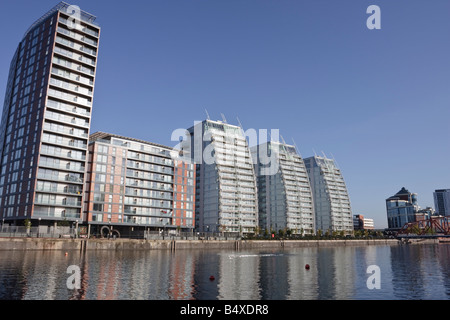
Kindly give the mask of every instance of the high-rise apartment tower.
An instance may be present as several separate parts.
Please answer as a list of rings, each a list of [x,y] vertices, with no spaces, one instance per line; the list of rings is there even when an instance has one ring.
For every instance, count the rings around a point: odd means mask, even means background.
[[[253,158],[257,159],[255,169],[257,175],[259,204],[259,224],[261,228],[270,231],[277,232],[280,230],[288,230],[294,234],[312,234],[315,232],[314,223],[315,218],[314,215],[313,198],[307,172],[302,158],[297,152],[295,146],[277,142],[270,141],[251,148]],[[273,170],[264,170],[273,165]]]
[[[62,220],[77,222],[82,220],[83,187],[86,171],[86,165],[99,40],[100,28],[95,23],[95,16],[81,10],[77,7],[61,2],[31,25],[20,42],[11,62],[0,129],[0,146],[1,158],[0,181],[0,218],[9,223],[23,224],[23,220],[28,219],[33,223],[46,224],[50,225]]]
[[[205,120],[197,123],[188,130],[188,137],[182,144],[183,156],[192,160],[196,165],[196,192],[195,217],[197,230],[207,232],[215,232],[254,233],[258,225],[258,204],[256,180],[252,159],[246,138],[241,127],[218,121]]]
[[[450,216],[450,189],[437,189],[433,194],[434,201],[436,213],[437,215],[446,216]]]
[[[313,192],[316,223],[316,230],[343,232],[348,234],[353,232],[353,219],[349,197],[345,182],[341,171],[337,166],[334,160],[326,157],[315,156],[304,159]]]

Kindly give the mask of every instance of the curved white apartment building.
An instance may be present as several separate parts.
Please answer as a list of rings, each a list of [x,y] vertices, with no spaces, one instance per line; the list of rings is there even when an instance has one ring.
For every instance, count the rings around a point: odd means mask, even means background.
[[[343,231],[347,233],[353,232],[353,220],[349,196],[347,190],[341,171],[336,165],[334,160],[319,156],[315,156],[304,159],[306,168],[308,172],[309,177],[313,193],[316,218],[316,230],[328,231]]]
[[[247,141],[241,128],[237,126],[218,121],[205,120],[197,123],[188,130],[189,137],[181,146],[184,156],[188,157],[196,163],[196,217],[196,230],[206,232],[225,232],[254,233],[258,223],[258,204],[256,180],[253,164]]]
[[[295,146],[272,141],[256,146],[252,147],[252,154],[255,159],[258,159],[255,166],[255,170],[257,174],[259,198],[259,224],[262,229],[275,232],[279,230],[289,230],[294,234],[314,234],[314,214],[313,197],[307,172],[302,158],[297,152]],[[264,170],[271,166],[273,170]],[[269,161],[264,161],[266,155]]]

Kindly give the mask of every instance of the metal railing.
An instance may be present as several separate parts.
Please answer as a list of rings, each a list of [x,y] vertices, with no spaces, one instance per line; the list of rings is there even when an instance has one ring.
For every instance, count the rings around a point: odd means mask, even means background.
[[[33,227],[17,226],[8,226],[0,226],[0,237],[17,237],[48,238],[75,238],[75,229],[70,227],[57,227],[37,226]]]
[[[178,232],[174,230],[169,230],[171,231],[165,230],[167,231],[148,231],[144,233],[144,239],[153,240],[159,240],[163,239],[172,240],[237,240],[241,239],[240,233],[226,232],[182,232]]]

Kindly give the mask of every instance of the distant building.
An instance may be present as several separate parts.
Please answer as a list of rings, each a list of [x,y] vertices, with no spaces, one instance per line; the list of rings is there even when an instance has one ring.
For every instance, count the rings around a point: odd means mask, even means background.
[[[346,186],[340,169],[336,166],[335,161],[325,157],[316,156],[304,159],[310,182],[313,193],[316,222],[316,230],[343,231],[349,233],[353,233],[353,222],[350,201]]]
[[[403,227],[407,223],[416,221],[416,215],[420,209],[420,208],[417,202],[417,194],[409,192],[408,190],[403,187],[402,189],[393,196],[386,199],[386,204],[388,224],[388,229],[397,229]]]
[[[353,221],[354,229],[357,230],[374,230],[374,220],[369,218],[365,218],[363,215],[359,214],[353,216]]]
[[[419,209],[416,214],[416,221],[428,219],[434,216],[436,216],[435,210],[434,209],[430,207],[427,207],[423,209]]]
[[[450,189],[437,189],[433,194],[436,213],[436,215],[445,216],[450,216]]]
[[[283,229],[289,229],[295,234],[312,234],[315,232],[314,223],[314,218],[313,198],[307,172],[302,158],[297,152],[295,146],[277,142],[271,141],[251,148],[253,159],[257,159],[255,169],[257,175],[259,204],[259,224],[262,229],[277,231]],[[270,157],[276,161],[277,170],[271,174],[266,174],[263,169],[266,167],[264,159],[265,155],[270,153]]]

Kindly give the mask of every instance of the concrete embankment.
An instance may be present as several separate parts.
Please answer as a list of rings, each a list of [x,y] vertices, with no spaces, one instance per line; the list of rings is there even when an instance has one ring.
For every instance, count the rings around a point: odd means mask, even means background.
[[[266,249],[309,247],[344,246],[388,245],[398,245],[400,242],[394,239],[352,240],[272,240],[267,241],[261,240],[161,240],[146,240],[124,239],[107,240],[103,239],[62,239],[40,238],[0,238],[0,250],[77,250],[81,251],[88,250],[168,250],[199,249],[230,249],[234,250],[247,249]]]

